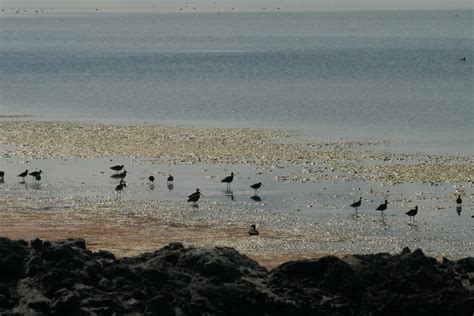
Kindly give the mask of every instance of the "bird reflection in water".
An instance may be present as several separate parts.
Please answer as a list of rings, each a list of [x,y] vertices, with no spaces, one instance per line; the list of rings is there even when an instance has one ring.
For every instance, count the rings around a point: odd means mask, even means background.
[[[40,190],[41,188],[41,184],[38,182],[31,184],[30,188],[36,190]]]
[[[262,200],[260,196],[256,195],[252,196],[251,195],[250,199],[257,202],[261,202]]]
[[[462,210],[462,206],[458,206],[456,207],[456,211],[459,217],[460,215],[461,217]]]
[[[168,190],[172,191],[174,188],[174,187],[173,183],[168,183],[167,186]]]
[[[229,197],[233,202],[234,200],[234,192],[232,190],[228,189],[224,191],[224,194]]]

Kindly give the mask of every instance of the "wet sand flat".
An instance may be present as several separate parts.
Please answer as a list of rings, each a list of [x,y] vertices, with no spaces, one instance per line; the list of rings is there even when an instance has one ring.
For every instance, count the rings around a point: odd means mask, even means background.
[[[280,130],[177,127],[149,124],[113,124],[85,122],[0,121],[0,169],[7,172],[0,189],[1,210],[0,234],[12,238],[48,238],[84,237],[92,249],[108,249],[120,256],[128,256],[155,249],[174,241],[201,246],[231,246],[269,266],[293,258],[314,257],[326,254],[367,253],[383,251],[396,252],[405,246],[420,247],[433,256],[465,257],[473,255],[472,232],[472,203],[474,175],[473,156],[413,153],[392,150],[396,142],[383,140],[306,139],[291,131]],[[115,173],[108,167],[123,163],[127,170],[127,188],[119,195],[114,191],[118,181],[110,176]],[[23,184],[17,174],[25,170],[43,170],[44,174],[39,184],[28,178]],[[186,197],[199,187],[205,195],[196,208],[186,202]],[[420,205],[420,212],[413,226],[404,212],[415,205]],[[232,171],[236,177],[229,192],[220,180]],[[260,236],[249,237],[245,229],[254,222],[261,232]],[[374,210],[385,199],[389,199],[389,208],[384,216]],[[360,197],[364,200],[357,216],[349,205]],[[255,192],[248,186],[259,181],[265,183],[254,200]],[[170,190],[166,185],[167,174],[175,175],[174,187]],[[457,194],[462,194],[464,202],[460,210],[454,201]],[[148,184],[148,175],[154,175],[157,180],[153,187]]]

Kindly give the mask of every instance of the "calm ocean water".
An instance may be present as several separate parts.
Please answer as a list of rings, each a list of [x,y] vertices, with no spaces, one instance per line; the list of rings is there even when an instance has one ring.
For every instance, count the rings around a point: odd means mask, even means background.
[[[34,119],[64,120],[146,121],[207,126],[257,126],[299,129],[322,137],[369,137],[410,140],[421,150],[473,152],[473,58],[472,11],[405,11],[399,12],[308,13],[271,13],[129,14],[61,14],[0,17],[0,116],[27,115]]]

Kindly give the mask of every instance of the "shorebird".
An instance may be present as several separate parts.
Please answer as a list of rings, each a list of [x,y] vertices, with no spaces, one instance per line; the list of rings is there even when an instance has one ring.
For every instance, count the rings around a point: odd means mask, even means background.
[[[256,225],[255,224],[251,224],[253,225],[250,225],[248,232],[249,235],[259,235],[259,231],[256,229]]]
[[[226,177],[220,181],[223,183],[226,183],[227,185],[227,189],[230,189],[230,183],[232,182],[234,177],[234,173],[232,172],[231,171],[231,175]]]
[[[464,57],[459,60],[461,61],[466,61],[466,57]]]
[[[120,180],[119,184],[116,186],[115,190],[120,196],[122,191],[126,186],[126,184],[124,180]]]
[[[195,192],[188,196],[188,202],[193,202],[194,205],[197,205],[197,201],[199,200],[201,196],[203,196],[199,189],[197,189],[196,192]]]
[[[28,174],[34,178],[36,178],[36,177],[41,175],[42,174],[42,170],[37,171],[31,172]]]
[[[22,179],[23,177],[22,182],[24,182],[25,178],[28,174],[28,169],[18,175],[18,177],[22,177]]]
[[[174,181],[174,177],[170,174],[167,179],[168,184],[169,183]]]
[[[154,176],[149,176],[148,179],[151,185],[153,184],[155,180]]]
[[[361,196],[359,200],[355,202],[350,205],[351,207],[355,208],[355,213],[357,214],[358,207],[362,206],[361,205],[361,202],[362,198]]]
[[[5,173],[4,171],[0,171],[0,179],[2,179],[3,181]]]
[[[117,172],[117,173],[123,169],[124,169],[124,165],[116,165],[109,168],[111,169]]]
[[[456,200],[456,202],[458,205],[462,204],[461,194],[460,196],[459,194]]]
[[[382,213],[380,214],[384,214],[383,213],[387,208],[388,203],[386,199],[384,203],[379,205],[376,209],[377,211],[381,211]]]
[[[260,182],[258,183],[256,183],[250,186],[251,188],[255,190],[255,194],[257,194],[258,189],[262,186],[262,183]]]
[[[39,173],[35,178],[36,182],[39,182],[41,180],[41,176]]]
[[[414,220],[414,219],[418,212],[418,206],[415,206],[415,208],[411,209],[407,212],[405,214],[409,216],[412,220],[413,222]]]

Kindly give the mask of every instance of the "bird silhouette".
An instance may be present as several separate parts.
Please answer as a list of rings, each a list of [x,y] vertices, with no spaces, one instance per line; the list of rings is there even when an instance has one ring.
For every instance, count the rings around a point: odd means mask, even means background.
[[[259,231],[256,229],[256,225],[255,224],[251,224],[253,225],[250,225],[248,232],[248,234],[252,236],[253,235],[259,235]]]
[[[383,213],[387,208],[388,202],[386,199],[384,203],[379,205],[376,209],[377,211],[381,211],[383,215]]]
[[[42,174],[42,170],[37,171],[31,172],[28,174],[34,178],[36,178],[36,177],[41,175]]]
[[[0,179],[2,179],[3,181],[5,174],[5,172],[4,171],[0,171]]]
[[[149,176],[148,179],[151,185],[152,184],[153,184],[155,180],[154,176]]]
[[[355,202],[350,205],[353,208],[355,208],[355,213],[357,214],[358,207],[362,206],[361,205],[361,202],[362,198],[361,196],[359,200]]]
[[[117,172],[122,171],[120,170],[124,169],[124,165],[116,165],[109,168]]]
[[[460,196],[459,194],[456,200],[456,202],[458,205],[462,204],[461,194]]]
[[[408,212],[404,213],[409,216],[412,220],[413,222],[414,220],[414,219],[418,212],[418,206],[415,206],[412,210],[411,208]]]
[[[255,194],[257,194],[258,190],[262,185],[262,183],[260,182],[258,183],[252,184],[250,187],[255,190]]]
[[[168,184],[169,182],[173,182],[174,181],[174,177],[170,174],[167,179]]]
[[[195,192],[188,196],[188,202],[192,202],[195,205],[197,205],[197,201],[199,200],[201,196],[205,196],[200,192],[199,187]]]
[[[126,184],[124,180],[120,180],[119,184],[116,186],[115,190],[121,197],[121,193],[126,186]]]
[[[24,179],[28,174],[28,169],[18,175],[18,177],[24,178],[22,180],[23,183],[25,179]]]
[[[227,189],[230,189],[230,185],[233,180],[234,176],[234,174],[235,173],[231,172],[231,175],[226,177],[220,181],[223,183],[226,183],[227,185]]]

